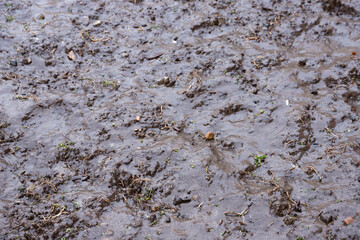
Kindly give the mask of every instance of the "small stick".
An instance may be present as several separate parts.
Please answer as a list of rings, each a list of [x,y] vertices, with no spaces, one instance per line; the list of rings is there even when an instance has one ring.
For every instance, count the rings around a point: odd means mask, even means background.
[[[65,209],[65,207],[63,207],[58,214],[52,217],[51,220],[52,220],[60,216],[61,214],[62,216],[62,214]]]
[[[55,185],[50,182],[47,182],[48,184],[52,186],[55,190],[57,192],[58,191]]]
[[[286,192],[286,194],[288,198],[292,203],[296,204],[296,202],[295,201],[290,198],[292,197],[290,197],[288,192]]]
[[[332,130],[326,127],[325,128],[326,131],[334,136],[339,139],[339,137],[335,134],[334,134]]]

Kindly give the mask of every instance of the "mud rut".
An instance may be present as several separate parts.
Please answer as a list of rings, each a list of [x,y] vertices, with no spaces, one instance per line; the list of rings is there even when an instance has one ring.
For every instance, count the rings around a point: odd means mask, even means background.
[[[265,239],[360,239],[360,217],[360,146],[359,125],[360,103],[360,4],[357,0],[261,1],[78,1],[24,1],[1,2],[0,45],[0,237],[4,239]],[[208,130],[216,133],[213,140],[203,139]],[[353,217],[353,222],[345,224],[346,217]]]

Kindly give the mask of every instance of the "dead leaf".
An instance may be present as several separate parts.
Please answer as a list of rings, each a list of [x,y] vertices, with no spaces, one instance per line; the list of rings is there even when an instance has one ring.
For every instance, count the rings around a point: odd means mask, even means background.
[[[347,224],[348,225],[354,222],[354,219],[352,217],[348,217],[344,220],[345,224]]]

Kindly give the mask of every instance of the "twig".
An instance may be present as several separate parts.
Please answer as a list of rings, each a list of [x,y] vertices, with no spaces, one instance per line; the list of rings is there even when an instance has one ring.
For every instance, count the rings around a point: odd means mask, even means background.
[[[56,193],[58,191],[55,185],[50,182],[47,182],[47,184],[51,185],[55,190]]]
[[[326,131],[334,136],[339,139],[341,137],[339,137],[335,134],[334,134],[332,130],[326,127],[325,128]]]
[[[291,198],[288,192],[286,192],[286,194],[288,198],[292,203],[296,204],[297,203],[293,200]]]

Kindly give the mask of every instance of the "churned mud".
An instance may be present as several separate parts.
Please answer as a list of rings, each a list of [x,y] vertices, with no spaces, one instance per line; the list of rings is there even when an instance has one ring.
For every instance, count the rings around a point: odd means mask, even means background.
[[[360,2],[356,0],[299,0],[179,1],[157,0],[91,1],[67,0],[1,1],[0,45],[0,239],[283,239],[360,239]]]

